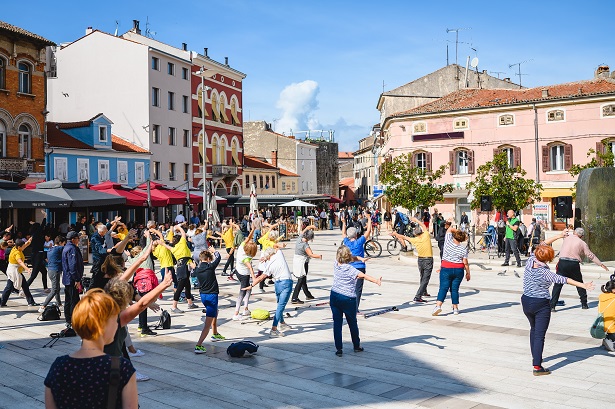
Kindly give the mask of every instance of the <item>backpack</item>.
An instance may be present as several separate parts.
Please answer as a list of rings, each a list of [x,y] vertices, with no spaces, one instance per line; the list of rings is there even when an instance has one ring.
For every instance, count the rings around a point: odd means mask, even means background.
[[[364,234],[364,230],[363,226],[361,222],[357,220],[358,221],[353,221],[353,226],[357,231],[357,237],[358,237]]]
[[[170,329],[171,327],[171,317],[169,313],[165,310],[164,309],[161,313],[159,322],[156,324],[155,329]]]
[[[243,357],[246,351],[252,354],[257,352],[259,345],[251,341],[239,341],[241,342],[232,343],[227,349],[227,354],[232,357],[237,358]]]
[[[55,304],[48,304],[45,308],[43,312],[38,318],[39,321],[45,321],[60,320],[61,318],[61,311],[59,307]]]
[[[266,320],[270,318],[270,314],[268,310],[260,309],[254,309],[251,313],[251,317],[252,319],[261,320]]]
[[[400,219],[403,224],[407,225],[409,224],[409,220],[407,215],[406,214],[402,212],[398,212],[399,216]]]

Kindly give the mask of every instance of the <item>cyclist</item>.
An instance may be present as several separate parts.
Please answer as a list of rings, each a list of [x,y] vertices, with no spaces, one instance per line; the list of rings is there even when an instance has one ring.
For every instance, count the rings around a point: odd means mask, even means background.
[[[394,222],[393,227],[394,231],[390,234],[399,240],[402,246],[401,251],[406,252],[408,251],[406,241],[408,241],[405,235],[406,228],[409,223],[408,216],[395,208],[393,210],[393,216]]]

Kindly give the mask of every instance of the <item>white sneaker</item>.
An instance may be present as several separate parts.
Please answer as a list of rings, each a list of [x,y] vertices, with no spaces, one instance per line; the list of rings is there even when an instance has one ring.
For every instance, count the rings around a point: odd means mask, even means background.
[[[141,357],[145,355],[146,354],[139,349],[137,349],[135,353],[128,351],[129,356],[132,357]]]
[[[246,309],[246,311],[245,309],[242,313],[243,316],[251,316],[251,311]]]
[[[148,376],[143,374],[138,371],[136,371],[136,381],[139,382],[146,381],[150,380],[150,376],[149,378]]]
[[[284,333],[283,333],[278,330],[271,330],[270,333],[270,337],[284,337]]]
[[[46,307],[41,306],[40,308],[39,306],[38,313],[42,314],[44,312],[45,308]]]
[[[432,312],[432,316],[436,316],[439,315],[440,312],[442,312],[442,310],[441,306],[435,306]]]
[[[605,338],[602,344],[607,351],[611,352],[615,352],[615,342],[607,338]]]
[[[459,309],[457,308],[453,308],[453,315],[459,315]]]
[[[244,319],[244,317],[240,315],[236,314],[232,317],[233,322],[234,321],[240,321]]]
[[[280,323],[279,325],[279,329],[283,331],[289,330],[293,329],[293,327],[285,323]]]

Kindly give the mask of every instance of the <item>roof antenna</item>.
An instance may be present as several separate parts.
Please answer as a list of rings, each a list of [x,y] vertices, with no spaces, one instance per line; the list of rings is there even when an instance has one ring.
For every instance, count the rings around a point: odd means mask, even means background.
[[[118,32],[120,23],[120,21],[116,20],[115,23],[116,23],[116,27],[114,35],[115,36],[117,37],[118,36]]]
[[[146,21],[146,30],[145,34],[147,38],[148,37],[154,39],[154,37],[157,33],[155,31],[151,31],[149,27],[149,20],[147,16]]]
[[[529,59],[529,60],[522,61],[517,63],[509,64],[509,68],[516,66],[518,67],[518,73],[514,74],[519,76],[519,87],[521,90],[522,86],[521,84],[522,82],[522,75],[529,75],[527,74],[522,74],[521,71],[521,64],[522,64],[533,61],[533,59]]]

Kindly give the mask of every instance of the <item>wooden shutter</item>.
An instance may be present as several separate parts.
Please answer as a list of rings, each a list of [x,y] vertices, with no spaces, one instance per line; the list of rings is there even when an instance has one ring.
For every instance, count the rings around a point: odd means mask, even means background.
[[[549,147],[547,146],[542,146],[542,171],[547,173],[550,169],[549,162]]]
[[[571,144],[567,144],[565,145],[564,146],[564,170],[569,171],[573,164],[573,151],[572,146]]]
[[[449,154],[449,163],[450,167],[449,168],[451,176],[456,174],[456,152],[454,151],[450,151]]]
[[[513,147],[513,166],[516,167],[521,167],[521,151],[520,147]]]
[[[202,88],[199,88],[198,93],[198,105],[199,107],[206,117],[208,116],[208,113],[204,103],[203,102],[203,93],[201,89]]]
[[[599,154],[604,154],[605,152],[605,145],[603,142],[599,141],[600,142],[596,142],[596,159],[598,163],[598,165],[602,166],[603,165],[603,161],[600,157]]]
[[[216,95],[212,93],[211,100],[212,112],[214,120],[218,121],[220,116],[218,103],[218,99]]]
[[[425,153],[426,157],[426,170],[427,172],[431,172],[432,170],[432,154],[431,152],[427,152]]]
[[[470,174],[474,174],[475,172],[474,153],[474,151],[470,150],[468,152],[468,173]]]

